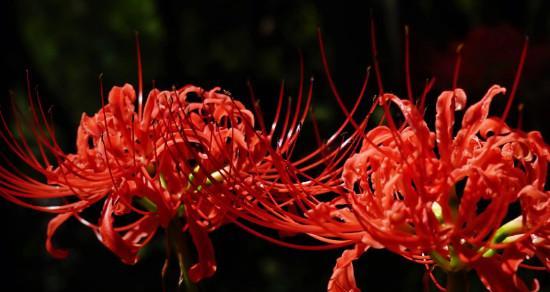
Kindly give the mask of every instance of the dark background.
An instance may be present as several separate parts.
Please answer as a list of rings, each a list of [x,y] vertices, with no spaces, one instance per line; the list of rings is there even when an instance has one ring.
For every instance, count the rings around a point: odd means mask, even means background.
[[[23,0],[0,2],[1,55],[0,99],[3,108],[8,107],[10,97],[24,105],[25,69],[30,69],[33,89],[37,88],[44,103],[52,108],[59,141],[70,151],[74,150],[74,139],[81,112],[94,113],[100,108],[98,77],[101,72],[106,87],[137,82],[134,31],[140,32],[146,89],[151,89],[153,79],[160,89],[192,83],[207,88],[219,85],[248,102],[246,80],[252,81],[267,117],[272,115],[280,81],[285,79],[290,96],[297,91],[299,49],[303,52],[307,77],[315,76],[315,113],[323,129],[332,130],[342,121],[323,74],[316,34],[317,26],[322,29],[336,82],[350,106],[359,91],[365,69],[371,62],[369,32],[369,11],[350,1],[335,1],[331,4],[309,1],[187,1],[124,0],[120,1],[38,1]],[[547,1],[486,1],[466,0],[444,1],[425,0],[419,1],[363,1],[371,8],[377,27],[380,64],[386,90],[405,97],[403,61],[403,27],[410,25],[411,59],[413,90],[418,97],[427,78],[437,77],[436,87],[428,97],[427,106],[432,109],[439,90],[450,88],[455,47],[464,41],[464,60],[459,86],[465,89],[471,100],[477,100],[494,82],[510,88],[525,35],[530,36],[530,49],[517,97],[525,106],[523,129],[540,129],[547,138],[550,130],[548,119],[550,90],[550,8]],[[72,254],[64,261],[53,260],[45,251],[44,244],[47,221],[51,217],[0,200],[0,217],[2,228],[0,239],[1,291],[161,291],[160,271],[164,258],[162,234],[146,248],[142,259],[136,266],[126,266],[98,242],[90,230],[71,220],[62,228],[55,241],[60,246],[69,248]],[[201,291],[324,291],[339,251],[314,252],[290,250],[264,242],[232,226],[225,226],[211,235],[216,251],[218,270],[214,276],[199,285]],[[368,251],[356,265],[356,278],[364,291],[422,291],[423,268],[384,251]],[[493,107],[494,112],[501,113],[506,98],[500,98]],[[510,123],[515,126],[517,113],[514,107],[510,115]],[[367,94],[372,97],[377,91],[373,81]],[[480,284],[474,281],[474,290],[480,290]]]

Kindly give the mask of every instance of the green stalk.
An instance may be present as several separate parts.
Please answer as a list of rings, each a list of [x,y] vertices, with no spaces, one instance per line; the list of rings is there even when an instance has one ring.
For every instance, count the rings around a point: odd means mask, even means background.
[[[136,197],[135,199],[137,203],[147,210],[148,211],[153,212],[157,212],[157,207],[155,203],[146,197]]]
[[[523,220],[522,216],[519,216],[514,219],[501,226],[495,233],[493,237],[490,242],[494,244],[507,242],[508,237],[513,239],[514,235],[520,234],[523,230]],[[483,253],[483,257],[491,257],[498,252],[494,249],[488,249]]]
[[[167,241],[168,247],[174,251],[177,259],[179,271],[178,283],[175,291],[182,292],[197,292],[198,290],[197,286],[192,282],[190,280],[188,274],[189,264],[187,260],[189,257],[189,251],[187,245],[185,233],[182,232],[182,226],[179,218],[174,218],[169,225],[167,229]]]
[[[460,271],[454,272],[447,272],[447,284],[446,286],[447,292],[468,292],[470,289],[468,280],[467,273],[464,269]]]

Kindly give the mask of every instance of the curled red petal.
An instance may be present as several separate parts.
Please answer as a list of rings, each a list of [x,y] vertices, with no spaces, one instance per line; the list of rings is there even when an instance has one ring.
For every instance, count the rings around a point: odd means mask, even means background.
[[[205,278],[212,276],[215,272],[217,267],[214,256],[214,249],[210,240],[208,236],[208,232],[203,229],[195,222],[194,222],[192,218],[189,222],[189,230],[198,253],[198,262],[190,267],[189,272],[189,277],[192,282],[196,283],[200,281]]]
[[[520,259],[514,261],[510,260],[501,262],[493,258],[482,258],[473,266],[482,282],[490,291],[494,292],[517,291],[530,291],[516,273],[518,267],[522,260]]]
[[[158,220],[154,217],[151,216],[145,217],[137,224],[122,236],[116,231],[113,225],[114,223],[113,215],[115,202],[116,200],[110,197],[105,202],[99,227],[96,235],[101,242],[114,253],[126,264],[134,264],[138,261],[137,254],[141,247],[152,238],[158,226]]]
[[[68,257],[68,251],[64,249],[60,249],[53,246],[52,239],[55,233],[60,226],[72,216],[72,213],[63,213],[58,215],[49,221],[47,229],[46,250],[55,258],[62,259]]]
[[[341,256],[337,260],[330,279],[328,285],[328,292],[358,292],[361,291],[357,288],[354,275],[353,261],[360,257],[364,252],[368,250],[369,246],[364,246],[366,245],[359,243],[361,244],[356,244],[354,248],[344,251]]]
[[[157,98],[160,92],[158,89],[153,89],[149,94],[145,104],[143,116],[142,121],[142,125],[143,129],[147,129],[148,128],[151,121],[158,115],[159,109],[156,103],[158,99]]]
[[[435,124],[438,147],[442,160],[450,161],[450,154],[452,151],[452,140],[454,121],[454,111],[462,109],[466,102],[466,93],[461,89],[456,89],[453,91],[445,91],[438,97],[436,107],[436,120]]]
[[[462,125],[461,129],[457,134],[454,142],[456,147],[463,147],[463,145],[469,142],[472,138],[479,130],[484,121],[486,120],[489,113],[490,105],[494,97],[498,94],[505,93],[506,89],[497,85],[493,85],[487,92],[483,98],[478,102],[471,106],[467,109],[462,120]]]
[[[136,253],[137,255],[137,250],[132,250],[127,247],[122,238],[118,233],[114,230],[113,225],[114,220],[112,215],[114,211],[113,208],[113,198],[108,198],[105,202],[102,213],[102,219],[101,217],[99,228],[96,234],[99,240],[108,248],[114,253],[121,258],[122,261],[127,264],[135,264],[137,261]]]

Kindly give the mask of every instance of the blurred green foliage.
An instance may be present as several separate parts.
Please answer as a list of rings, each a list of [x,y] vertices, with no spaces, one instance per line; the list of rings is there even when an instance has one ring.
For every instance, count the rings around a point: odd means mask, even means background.
[[[51,1],[35,1],[23,0],[17,2],[17,12],[21,16],[16,20],[24,45],[34,62],[33,71],[43,77],[50,91],[61,98],[70,110],[71,119],[78,119],[81,112],[97,108],[100,103],[97,77],[102,71],[106,80],[118,83],[135,80],[136,72],[133,32],[138,32],[148,41],[143,43],[144,51],[153,56],[160,55],[159,41],[164,37],[164,31],[157,13],[154,1],[144,0],[107,1],[100,3],[80,0],[72,1],[55,0]],[[148,71],[158,71],[160,62],[149,57],[144,69]]]

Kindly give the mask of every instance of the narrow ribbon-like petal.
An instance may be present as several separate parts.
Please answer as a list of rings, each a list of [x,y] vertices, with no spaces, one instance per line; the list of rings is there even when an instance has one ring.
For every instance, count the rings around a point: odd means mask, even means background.
[[[188,223],[189,223],[189,230],[191,234],[193,241],[198,253],[198,262],[190,267],[189,272],[189,277],[192,282],[198,282],[205,278],[212,276],[215,272],[217,267],[214,256],[214,249],[206,231],[203,229],[191,219]]]
[[[72,213],[63,213],[58,215],[49,221],[47,229],[46,250],[54,257],[60,259],[66,258],[68,255],[68,251],[64,249],[60,249],[53,246],[52,239],[56,232],[58,228],[72,216]]]
[[[358,292],[360,291],[357,287],[354,275],[353,261],[360,257],[363,253],[367,251],[369,247],[361,243],[356,244],[354,248],[344,251],[341,256],[337,259],[336,264],[333,270],[333,273],[329,281],[328,288],[328,292]]]

